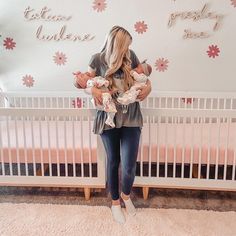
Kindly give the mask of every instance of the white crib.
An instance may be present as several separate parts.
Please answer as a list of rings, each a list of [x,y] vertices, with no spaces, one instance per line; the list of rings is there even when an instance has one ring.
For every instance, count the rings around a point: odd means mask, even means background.
[[[27,93],[11,93],[1,93],[0,124],[0,146],[1,150],[0,169],[0,185],[13,185],[17,186],[24,185],[32,186],[83,187],[86,199],[90,198],[90,188],[104,188],[106,181],[106,155],[100,137],[92,133],[92,125],[95,113],[89,97],[82,92],[70,93],[63,92]],[[144,121],[137,163],[136,176],[134,186],[139,186],[143,188],[143,195],[146,200],[150,187],[187,188],[196,189],[208,189],[236,191],[236,175],[235,171],[236,161],[236,93],[165,92],[154,92],[141,104]]]

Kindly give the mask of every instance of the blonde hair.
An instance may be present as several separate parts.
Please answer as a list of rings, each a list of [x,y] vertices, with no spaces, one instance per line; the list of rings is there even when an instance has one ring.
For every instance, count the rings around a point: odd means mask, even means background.
[[[127,90],[133,85],[134,81],[130,74],[131,67],[131,63],[129,47],[132,41],[132,37],[129,32],[125,29],[119,26],[114,26],[110,31],[107,36],[102,50],[101,52],[101,56],[104,60],[108,66],[108,70],[106,72],[105,77],[110,83],[110,88],[114,88],[115,86],[113,76],[115,72],[119,69],[123,70],[124,76],[124,88],[125,92]]]

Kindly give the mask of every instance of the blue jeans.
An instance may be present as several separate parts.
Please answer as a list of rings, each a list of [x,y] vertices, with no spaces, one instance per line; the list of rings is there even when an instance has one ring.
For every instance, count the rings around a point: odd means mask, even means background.
[[[107,130],[104,130],[102,134],[100,134],[106,151],[107,157],[107,177],[108,187],[111,194],[112,200],[116,200],[119,199],[119,165],[121,160],[121,171],[122,191],[124,194],[129,195],[131,191],[135,177],[137,156],[141,131],[140,127],[124,127],[119,128],[115,128]]]

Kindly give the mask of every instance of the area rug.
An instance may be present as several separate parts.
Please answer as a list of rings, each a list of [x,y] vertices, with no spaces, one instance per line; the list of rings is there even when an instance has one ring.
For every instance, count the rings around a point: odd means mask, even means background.
[[[177,236],[192,235],[210,236],[213,235],[226,235],[224,236],[236,235],[236,212],[231,211],[225,212],[221,212],[202,210],[172,209],[138,208],[136,216],[132,217],[127,215],[123,208],[126,218],[126,223],[122,225],[113,221],[112,215],[109,207],[102,206],[71,205],[20,203],[0,203],[0,236],[16,236],[20,235],[24,236],[39,235],[41,236],[46,235],[67,235],[85,236],[96,235],[108,236],[119,235],[130,236],[173,235]]]

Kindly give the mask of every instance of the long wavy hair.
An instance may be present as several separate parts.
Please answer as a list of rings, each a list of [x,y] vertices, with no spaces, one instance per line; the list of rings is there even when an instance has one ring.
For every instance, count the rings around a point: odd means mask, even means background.
[[[105,77],[110,83],[109,88],[113,88],[116,87],[114,81],[113,76],[115,72],[119,69],[123,70],[124,76],[124,88],[125,92],[127,90],[133,85],[134,81],[130,74],[131,66],[130,52],[129,47],[132,41],[132,37],[128,31],[122,27],[118,26],[114,26],[107,35],[105,40],[104,45],[101,51],[101,56],[104,60],[108,67],[108,69],[106,72]]]

